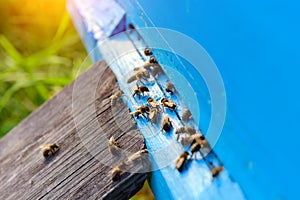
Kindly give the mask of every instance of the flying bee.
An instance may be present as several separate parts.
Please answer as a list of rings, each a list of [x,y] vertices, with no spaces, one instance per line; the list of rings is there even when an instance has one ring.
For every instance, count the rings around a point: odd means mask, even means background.
[[[156,124],[158,122],[159,110],[158,109],[154,107],[154,109],[153,107],[150,111],[149,117],[151,124]]]
[[[203,158],[203,155],[201,151],[199,150],[203,147],[202,146],[200,142],[196,142],[192,144],[191,149],[192,157],[194,154],[197,155],[194,153],[199,152],[200,152],[200,153]]]
[[[211,170],[210,168],[213,179],[214,177],[215,179],[218,175],[219,177],[219,175],[224,169],[224,167],[223,166],[217,167],[216,168],[212,162],[209,163],[210,165]]]
[[[166,98],[162,98],[161,101],[161,102],[163,106],[168,108],[172,110],[175,110],[176,108],[176,104],[171,100]]]
[[[109,152],[113,154],[114,155],[119,155],[120,151],[120,144],[116,141],[115,140],[113,135],[109,140],[108,143]]]
[[[187,109],[183,112],[182,116],[182,120],[187,123],[188,123],[188,122],[192,117],[192,115],[189,109]]]
[[[180,172],[182,172],[184,166],[188,158],[189,154],[187,151],[184,151],[179,157],[176,162],[176,169]]]
[[[197,133],[188,137],[185,137],[181,139],[181,144],[185,146],[188,146],[194,144],[196,142],[200,142],[200,137],[203,135],[201,134]]]
[[[151,49],[148,47],[146,47],[144,51],[144,54],[147,56],[151,56],[153,54]]]
[[[114,106],[116,102],[120,100],[122,95],[124,92],[120,90],[117,91],[110,97],[111,101],[111,106]]]
[[[144,86],[138,86],[134,89],[133,96],[132,94],[133,98],[136,94],[141,95],[142,93],[143,97],[145,92],[149,92],[149,91],[148,87]]]
[[[177,91],[173,83],[172,82],[168,82],[166,85],[166,89],[165,87],[166,92],[168,92],[172,94],[175,93],[177,93]]]
[[[55,154],[59,149],[59,145],[56,143],[51,143],[53,144],[48,144],[43,147],[42,149],[42,153],[43,155],[46,159]]]
[[[164,115],[161,125],[162,130],[164,130],[166,132],[170,132],[172,127],[173,127],[169,117],[168,115]]]
[[[117,166],[113,168],[110,172],[112,175],[112,180],[114,181],[118,181],[122,178],[121,177],[126,171],[128,167],[126,163],[122,162],[120,162]]]

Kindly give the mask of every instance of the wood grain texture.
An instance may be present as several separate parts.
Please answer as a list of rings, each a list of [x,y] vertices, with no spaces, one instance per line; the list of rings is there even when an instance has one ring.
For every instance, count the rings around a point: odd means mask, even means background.
[[[102,127],[102,131],[92,129],[92,128],[79,130],[85,133],[84,138],[78,135],[78,127],[74,120],[74,91],[74,82],[68,86],[33,113],[8,134],[0,140],[0,199],[55,199],[59,198],[66,199],[127,199],[132,196],[143,186],[147,173],[126,173],[119,182],[112,182],[109,172],[119,160],[110,155],[107,149],[107,143],[97,149],[98,141],[106,141],[112,134],[120,144],[122,149],[132,153],[144,148],[144,141],[131,117],[128,113],[128,109],[123,103],[119,103],[119,124],[115,122],[109,98],[113,91],[118,89],[116,78],[105,62],[100,61],[83,74],[77,78],[76,84],[88,88],[97,85],[94,97],[87,102],[79,102],[81,106],[77,108],[76,112],[86,113],[88,105],[92,105],[97,112],[92,114],[87,113],[87,117],[81,119],[81,125],[97,122]],[[60,144],[60,149],[54,156],[47,160],[42,156],[40,147],[48,143],[55,143]],[[143,167],[138,165],[132,171],[137,172]],[[100,81],[95,72],[99,72],[103,74]],[[91,153],[89,148],[95,146],[95,151]],[[98,156],[107,159],[102,163]],[[86,95],[84,90],[76,94]]]

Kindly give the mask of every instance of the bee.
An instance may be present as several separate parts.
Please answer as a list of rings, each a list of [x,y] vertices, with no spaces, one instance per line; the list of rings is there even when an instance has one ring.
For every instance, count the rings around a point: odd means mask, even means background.
[[[146,47],[144,51],[144,54],[147,56],[151,56],[153,54],[150,48]]]
[[[139,110],[143,113],[149,113],[150,110],[148,106],[138,106],[136,107],[138,111]],[[135,107],[135,106],[134,105],[134,107]]]
[[[192,144],[191,149],[192,157],[194,154],[197,155],[194,153],[199,152],[200,152],[201,156],[203,157],[202,151],[201,153],[200,150],[202,148],[202,144],[200,142],[196,142]]]
[[[165,132],[170,132],[172,127],[173,127],[169,117],[168,115],[164,115],[161,125],[162,130],[167,131]]]
[[[201,139],[200,139],[202,136],[202,134],[198,133],[195,134],[188,137],[182,138],[181,140],[181,144],[185,146],[191,145],[196,142],[200,142]]]
[[[182,134],[185,133],[186,129],[185,127],[180,127],[176,129],[175,134],[177,134],[177,140],[176,138],[177,142],[181,133]]]
[[[154,64],[153,67],[151,74],[153,77],[157,77],[163,74],[164,74],[164,72],[162,68],[159,64]]]
[[[148,78],[150,78],[150,74],[149,73],[146,69],[140,68],[135,68],[134,71],[134,75],[130,77],[127,81],[127,83],[130,83],[136,80],[142,83],[144,82],[141,80],[148,81]]]
[[[116,102],[120,100],[122,95],[123,93],[124,95],[124,92],[120,90],[117,91],[110,97],[111,101],[111,106],[114,106]]]
[[[166,89],[165,87],[166,92],[168,92],[172,94],[175,93],[177,93],[177,91],[173,83],[172,82],[168,82],[166,85]]]
[[[116,141],[115,140],[113,136],[109,139],[108,144],[109,152],[113,154],[114,155],[119,155],[120,151],[120,144]]]
[[[171,100],[166,98],[162,98],[161,102],[163,106],[168,108],[172,110],[175,110],[176,108],[176,104]]]
[[[121,177],[126,171],[128,168],[127,164],[123,162],[120,162],[117,166],[113,168],[110,172],[112,175],[112,180],[115,181],[119,181]]]
[[[188,125],[185,129],[185,133],[190,134],[188,135],[192,135],[196,133],[196,129],[189,126]]]
[[[210,170],[213,178],[216,178],[218,175],[219,177],[219,175],[224,169],[224,167],[223,166],[217,167],[216,168],[212,162],[208,163],[210,164],[210,168],[212,168]]]
[[[135,117],[139,118],[140,115],[144,116],[143,117],[147,118],[148,117],[144,115],[147,114],[148,114],[150,110],[149,107],[145,106],[139,106],[136,110],[130,113],[131,115],[132,113]]]
[[[135,164],[138,162],[145,161],[147,161],[147,157],[149,153],[150,152],[146,149],[142,149],[144,150],[140,150],[134,153],[130,156],[128,158],[126,162],[125,163],[126,165]]]
[[[187,151],[184,151],[179,157],[176,162],[176,169],[180,172],[182,172],[184,166],[188,158],[189,154]]]
[[[148,87],[144,86],[138,86],[134,89],[133,96],[132,94],[133,98],[136,94],[141,95],[142,93],[143,97],[145,92],[149,92],[149,91]]]
[[[182,120],[187,123],[188,123],[188,122],[192,117],[192,115],[189,109],[187,109],[183,112],[182,116]]]
[[[151,56],[149,60],[149,63],[157,64],[158,63],[155,57],[153,56]]]
[[[185,127],[178,127],[180,128],[176,129],[175,134],[177,134],[177,141],[178,141],[180,134],[184,134],[185,133],[191,135],[195,134],[196,133],[196,129],[193,128],[189,126]]]
[[[159,111],[161,109],[159,104],[154,98],[150,97],[147,99],[147,101],[148,105],[152,108],[157,108]]]
[[[150,112],[149,117],[151,124],[156,124],[158,122],[159,110],[155,107],[151,109]]]
[[[45,145],[42,149],[42,153],[43,155],[46,159],[55,154],[59,149],[59,145],[56,143],[52,143],[54,144],[49,144]]]

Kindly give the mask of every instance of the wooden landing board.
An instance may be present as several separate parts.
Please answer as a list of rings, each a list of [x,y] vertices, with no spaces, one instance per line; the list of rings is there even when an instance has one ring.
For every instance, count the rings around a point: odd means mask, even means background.
[[[83,118],[81,124],[88,124],[98,121],[102,128],[102,132],[96,129],[92,129],[80,130],[85,132],[85,138],[80,137],[74,119],[74,110],[72,102],[72,94],[74,94],[74,82],[65,88],[57,95],[50,100],[33,113],[8,134],[0,140],[0,199],[85,199],[89,198],[96,199],[127,199],[132,196],[142,187],[147,176],[146,173],[127,174],[118,182],[113,182],[109,173],[111,167],[103,164],[102,160],[96,159],[90,152],[86,145],[95,145],[96,150],[92,153],[97,153],[98,158],[113,159],[112,155],[108,155],[107,144],[101,145],[107,148],[100,149],[97,142],[108,138],[113,135],[120,144],[122,148],[128,152],[135,152],[144,148],[144,141],[128,113],[128,108],[121,102],[119,116],[122,124],[126,124],[127,130],[121,130],[113,119],[112,111],[110,105],[110,98],[112,91],[117,90],[116,78],[105,62],[100,61],[83,74],[76,79],[76,85],[87,89],[96,85],[94,97],[85,102],[81,102],[80,107],[75,111],[83,113],[87,110],[88,105],[92,105],[96,108],[96,113],[90,113],[88,117]],[[40,146],[55,142],[60,145],[60,149],[50,160],[45,160],[41,153]],[[113,166],[118,161],[105,160],[104,162]],[[97,76],[99,73],[103,74],[100,81]],[[84,91],[80,91],[76,94],[86,95]],[[141,166],[137,165],[134,170],[139,171]]]

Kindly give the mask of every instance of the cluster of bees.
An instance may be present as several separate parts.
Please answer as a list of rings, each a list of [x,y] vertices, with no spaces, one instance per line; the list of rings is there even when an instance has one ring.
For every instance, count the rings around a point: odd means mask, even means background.
[[[187,125],[192,118],[192,115],[189,109],[184,110],[181,117],[177,114],[177,106],[175,102],[168,98],[162,98],[160,102],[152,97],[147,97],[147,105],[136,106],[134,111],[130,112],[130,114],[137,118],[141,117],[150,120],[151,124],[158,124],[161,113],[165,113],[165,109],[169,109],[171,111],[176,113],[177,117],[181,120],[183,125],[175,130],[175,135],[176,133],[178,142],[180,137],[183,146],[190,147],[191,155],[188,151],[184,151],[178,158],[176,162],[176,169],[180,172],[182,172],[187,161],[193,157],[198,151],[204,158],[203,150],[211,151],[211,147],[208,142],[202,134],[197,132],[195,128]],[[134,74],[127,80],[127,84],[136,81],[136,86],[133,90],[132,96],[134,99],[137,95],[139,99],[146,96],[145,94],[150,92],[149,88],[145,84],[151,76],[155,79],[165,73],[153,55],[151,50],[147,47],[144,51],[145,56],[149,56],[149,60],[144,63],[143,67],[139,68],[134,68]],[[172,122],[168,114],[163,114],[160,126],[162,132],[170,133],[173,128]],[[113,168],[113,180],[117,180],[116,177],[119,177],[120,172],[127,168],[127,164],[123,162]],[[223,171],[223,166],[217,167],[211,162],[209,164],[212,175],[214,177],[218,176],[221,171]],[[165,91],[172,95],[178,93],[173,83],[172,82],[168,82],[165,87]],[[109,149],[112,154],[116,154],[116,149],[120,147],[113,138],[110,138],[109,143]],[[112,106],[117,101],[118,101],[123,93],[122,91],[118,91],[110,97]],[[114,175],[117,171],[119,175]],[[181,137],[183,135],[186,137]]]

